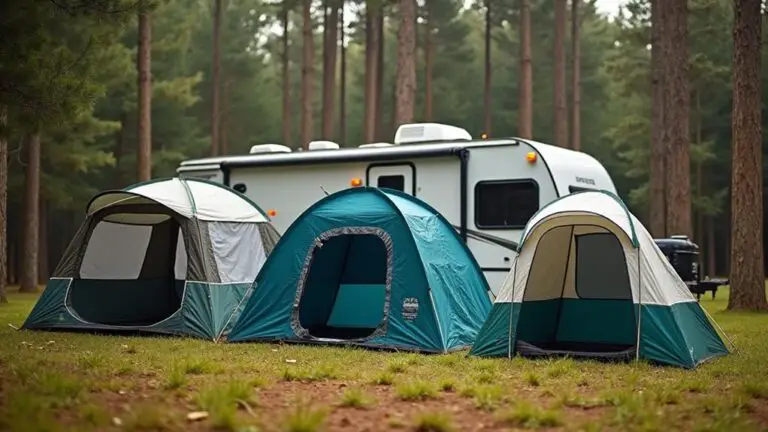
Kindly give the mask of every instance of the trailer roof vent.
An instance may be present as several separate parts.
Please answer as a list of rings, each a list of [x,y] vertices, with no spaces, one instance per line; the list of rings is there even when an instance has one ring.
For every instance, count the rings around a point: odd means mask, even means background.
[[[382,148],[389,147],[393,146],[393,144],[384,142],[377,142],[375,143],[363,144],[358,147],[361,148]]]
[[[290,153],[291,149],[286,146],[278,144],[262,144],[258,145],[253,145],[250,149],[249,153],[252,154],[275,153]]]
[[[466,130],[458,127],[436,123],[417,123],[415,124],[405,124],[400,126],[396,131],[394,143],[397,144],[424,143],[458,141],[471,141],[472,137]]]
[[[321,140],[316,141],[311,141],[308,145],[308,151],[327,150],[331,150],[340,148],[339,144],[335,143],[336,142]]]

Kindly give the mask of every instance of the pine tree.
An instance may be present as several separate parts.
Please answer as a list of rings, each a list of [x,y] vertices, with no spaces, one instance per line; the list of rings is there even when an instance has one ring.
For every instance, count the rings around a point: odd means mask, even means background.
[[[216,156],[220,154],[220,144],[219,140],[220,126],[220,102],[221,80],[221,40],[222,0],[214,0],[213,31],[213,71],[212,78],[213,82],[212,89],[211,131],[211,155]]]
[[[137,66],[138,70],[138,137],[137,160],[137,181],[150,181],[152,160],[151,158],[152,146],[151,140],[152,136],[151,115],[152,81],[151,72],[151,15],[146,0],[139,0],[139,42]]]
[[[38,283],[39,213],[40,205],[41,143],[40,133],[36,131],[29,134],[26,141],[26,151],[27,155],[25,177],[23,244],[22,269],[20,281],[20,292],[36,292]]]
[[[416,56],[416,37],[415,33],[416,15],[416,7],[415,0],[399,0],[399,26],[398,30],[396,84],[395,96],[396,101],[394,118],[396,127],[413,121],[415,104],[416,78],[415,64]]]
[[[555,0],[555,25],[554,48],[554,83],[553,87],[554,91],[554,113],[555,143],[559,146],[568,148],[568,132],[566,86],[566,73],[565,38],[566,26],[567,0]]]
[[[572,109],[571,132],[571,149],[580,150],[581,146],[581,60],[580,28],[579,0],[571,0],[571,32],[572,54]]]
[[[290,70],[290,55],[289,14],[290,8],[289,4],[290,0],[283,0],[281,15],[282,29],[281,41],[282,41],[281,61],[282,65],[282,135],[284,145],[290,146],[291,142],[292,128],[293,130],[291,111],[291,93]]]
[[[651,0],[651,108],[650,175],[649,223],[651,233],[658,238],[666,237],[666,194],[665,190],[666,178],[666,150],[664,138],[664,82],[662,42],[663,21],[661,15],[663,9],[659,4],[664,0]]]
[[[533,82],[532,69],[531,46],[531,30],[530,7],[529,0],[519,0],[520,12],[519,33],[520,31],[520,72],[518,126],[518,130],[517,134],[522,138],[532,138],[533,132]]]
[[[759,0],[734,0],[733,5],[734,16],[733,29],[734,51],[733,55],[732,164],[732,202],[731,271],[730,276],[731,288],[728,310],[768,310],[766,296],[763,249],[763,196],[761,100],[762,93],[761,72],[761,15]]]
[[[660,17],[663,27],[662,38],[664,73],[663,87],[664,101],[663,113],[664,117],[664,141],[666,149],[666,224],[667,234],[692,236],[690,166],[689,145],[689,117],[690,103],[688,70],[689,58],[687,44],[687,0],[660,0],[661,13]]]
[[[311,0],[304,0],[302,9],[303,11],[303,49],[302,72],[302,112],[301,135],[301,146],[306,148],[311,140],[314,131],[313,114],[314,92],[314,44],[313,25],[311,13]]]

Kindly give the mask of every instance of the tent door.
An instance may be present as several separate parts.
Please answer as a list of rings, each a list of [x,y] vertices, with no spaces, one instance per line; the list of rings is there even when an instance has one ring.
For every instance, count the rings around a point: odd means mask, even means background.
[[[415,181],[416,177],[414,163],[407,163],[389,163],[373,164],[369,165],[366,174],[366,183],[368,186],[398,190],[407,194],[416,196]]]
[[[314,248],[309,252],[312,256],[301,291],[301,295],[298,307],[298,323],[311,337],[340,340],[363,339],[372,336],[384,321],[384,313],[388,295],[389,252],[383,240],[376,234],[343,234],[334,236],[323,241],[321,246]]]

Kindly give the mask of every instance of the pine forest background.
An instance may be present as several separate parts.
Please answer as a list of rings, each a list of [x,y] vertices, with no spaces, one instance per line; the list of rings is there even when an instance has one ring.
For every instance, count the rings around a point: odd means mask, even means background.
[[[434,121],[461,126],[477,137],[530,136],[538,141],[579,148],[603,162],[632,211],[648,225],[652,137],[651,6],[647,0],[627,0],[617,17],[598,15],[593,1],[578,2],[576,14],[565,0],[492,0],[470,3],[459,0],[430,0],[415,3],[415,99],[411,110],[396,102],[398,65],[399,27],[398,1],[355,1],[159,0],[153,3],[109,1],[6,1],[0,8],[0,40],[0,59],[19,59],[18,63],[0,64],[0,76],[14,78],[0,82],[0,123],[7,148],[7,279],[14,285],[23,277],[23,239],[29,223],[38,224],[38,279],[44,281],[82,220],[84,207],[95,192],[136,182],[139,141],[144,130],[151,145],[151,177],[172,176],[181,160],[219,154],[244,154],[256,143],[279,143],[299,148],[310,139],[332,139],[346,146],[392,139],[399,120]],[[733,3],[729,0],[689,0],[687,21],[688,95],[688,111],[693,235],[704,251],[705,275],[727,274],[730,260],[733,25]],[[151,60],[151,95],[139,96],[141,53]],[[530,6],[530,53],[521,51],[521,3]],[[30,202],[26,173],[39,168],[39,209]],[[520,131],[527,114],[520,101],[527,90],[531,96],[531,131]],[[138,30],[147,27],[149,51],[140,49]],[[151,115],[139,125],[141,107],[151,99]],[[530,81],[520,73],[522,59],[530,59]],[[217,39],[220,68],[213,67]],[[555,59],[567,58],[559,75]],[[763,115],[763,154],[768,136]],[[763,86],[761,100],[768,100],[768,87]],[[214,76],[219,80],[218,92],[213,91]],[[768,68],[762,68],[762,82],[768,77]],[[557,89],[565,84],[565,101]],[[768,53],[763,43],[763,64]],[[580,118],[574,123],[574,106]]]

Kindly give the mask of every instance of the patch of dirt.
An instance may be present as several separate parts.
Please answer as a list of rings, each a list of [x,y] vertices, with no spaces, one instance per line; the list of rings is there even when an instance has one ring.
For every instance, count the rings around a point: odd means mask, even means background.
[[[499,425],[496,421],[493,414],[476,409],[470,398],[463,398],[454,393],[440,393],[437,398],[419,401],[403,401],[396,397],[393,386],[377,386],[367,385],[362,387],[364,394],[373,400],[366,408],[340,407],[339,403],[348,385],[338,382],[319,382],[311,383],[289,382],[280,382],[271,387],[259,392],[259,417],[265,420],[270,419],[266,427],[278,427],[284,419],[292,410],[298,400],[310,401],[314,407],[327,407],[331,409],[326,423],[329,430],[370,432],[374,431],[411,429],[418,415],[427,412],[440,412],[449,416],[457,430],[468,431],[482,431],[499,430]],[[271,413],[268,418],[265,413]]]
[[[768,430],[768,400],[762,399],[754,399],[750,404],[751,410],[749,414],[752,419],[764,430]]]

